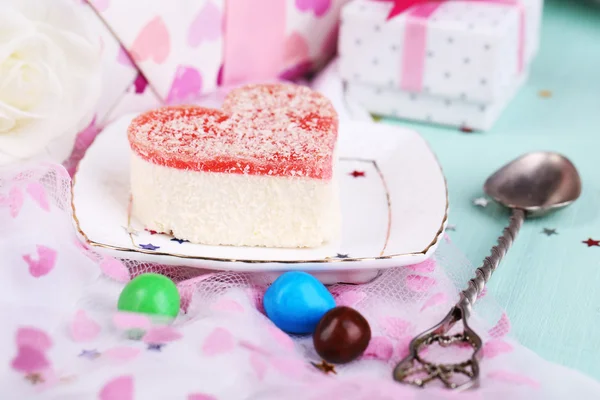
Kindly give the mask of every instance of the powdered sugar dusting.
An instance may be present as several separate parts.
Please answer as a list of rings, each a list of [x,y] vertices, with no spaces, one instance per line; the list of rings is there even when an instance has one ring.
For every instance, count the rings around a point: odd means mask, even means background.
[[[320,94],[306,87],[292,84],[255,84],[241,87],[230,92],[224,102],[222,111],[194,106],[180,106],[164,107],[144,113],[133,120],[128,130],[129,141],[132,148],[143,159],[156,164],[180,169],[241,174],[304,177],[323,179],[332,179],[333,153],[337,138],[338,122],[337,115],[330,101]]]

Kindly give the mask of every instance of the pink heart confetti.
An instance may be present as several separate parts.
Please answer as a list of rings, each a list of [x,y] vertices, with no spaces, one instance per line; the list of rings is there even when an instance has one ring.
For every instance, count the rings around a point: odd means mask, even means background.
[[[187,400],[217,400],[217,398],[213,396],[205,394],[200,393],[197,393],[193,394],[189,394]]]
[[[380,322],[381,326],[389,337],[396,339],[400,339],[404,337],[412,329],[412,325],[408,321],[395,317],[384,317]]]
[[[510,321],[506,313],[503,313],[500,318],[496,325],[489,330],[489,335],[494,338],[499,338],[505,336],[510,330]]]
[[[539,382],[531,378],[521,374],[503,370],[496,370],[498,371],[493,371],[487,374],[488,378],[497,380],[509,383],[521,385],[528,385],[534,388],[539,388]]]
[[[37,255],[37,259],[32,258],[30,255],[23,255],[22,258],[29,266],[29,272],[33,277],[38,278],[42,276],[47,275],[54,267],[56,262],[56,258],[57,254],[55,250],[42,245],[36,245]]]
[[[106,257],[100,262],[99,266],[103,273],[107,276],[119,282],[125,283],[130,281],[130,276],[129,271],[124,264],[117,260],[111,257]]]
[[[190,26],[188,31],[187,42],[190,47],[197,47],[204,41],[213,41],[221,37],[222,31],[222,17],[221,10],[212,1],[208,0],[203,7],[198,13]]]
[[[444,304],[447,300],[447,296],[442,292],[440,292],[433,295],[427,299],[421,308],[420,311],[424,311],[426,309],[440,304]]]
[[[124,330],[131,329],[141,329],[145,330],[151,327],[151,321],[148,316],[142,314],[123,312],[117,312],[113,317],[113,322],[116,327]]]
[[[120,376],[109,381],[104,385],[99,394],[99,400],[133,400],[134,388],[134,384],[133,377],[129,375]]]
[[[129,361],[136,358],[141,352],[141,350],[136,348],[128,347],[116,347],[105,350],[102,355],[112,360],[122,362]]]
[[[405,268],[409,269],[416,272],[423,273],[429,273],[434,271],[436,267],[436,262],[432,259],[430,258],[420,263],[406,266]]]
[[[502,340],[497,339],[493,339],[484,344],[482,350],[483,356],[487,358],[492,358],[504,353],[508,353],[512,351],[513,347],[508,343]]]
[[[38,372],[49,367],[50,363],[43,352],[37,348],[26,346],[19,346],[17,356],[12,360],[11,364],[12,368],[18,371],[26,373]]]
[[[24,327],[18,329],[16,336],[16,342],[18,347],[28,347],[36,349],[43,352],[49,350],[52,346],[52,341],[49,335],[45,332],[39,329],[31,327]]]
[[[295,350],[295,345],[292,339],[288,335],[278,328],[272,325],[267,325],[267,329],[274,340],[283,347],[288,350]]]
[[[71,338],[76,342],[80,342],[91,341],[97,337],[101,330],[101,326],[88,316],[85,310],[78,310],[76,313],[74,318],[70,325],[70,330]]]
[[[11,217],[16,218],[20,211],[24,202],[24,197],[23,193],[19,187],[13,186],[9,192],[8,201],[9,208]]]
[[[272,366],[279,372],[291,378],[296,379],[300,377],[307,369],[307,365],[305,361],[293,358],[273,357],[270,361]]]
[[[29,183],[26,188],[27,192],[31,197],[39,206],[41,208],[46,211],[50,211],[50,206],[48,201],[45,187],[41,184],[37,182]]]
[[[166,100],[167,103],[181,102],[182,101],[191,100],[198,96],[202,91],[202,77],[199,71],[193,67],[180,65],[177,69]]]
[[[225,353],[233,349],[235,343],[232,334],[226,329],[219,327],[217,327],[208,335],[203,344],[202,349],[204,355],[209,356],[219,355],[220,354]]]
[[[296,7],[301,11],[305,12],[310,11],[314,12],[316,17],[321,17],[327,13],[331,6],[331,0],[295,0]]]
[[[405,280],[406,286],[411,290],[417,292],[425,292],[429,290],[436,285],[436,280],[432,278],[424,276],[416,275],[408,275]]]
[[[161,326],[152,328],[143,336],[142,341],[148,344],[162,344],[178,340],[183,335],[173,328],[168,326]]]
[[[236,301],[231,299],[222,299],[217,302],[210,307],[214,311],[230,312],[239,313],[243,313],[244,309],[242,305]]]
[[[259,381],[263,380],[266,374],[267,370],[267,364],[262,356],[257,353],[251,353],[249,360],[250,365],[256,374]]]
[[[134,60],[142,62],[151,59],[158,64],[162,64],[167,58],[170,52],[170,38],[168,30],[163,20],[160,16],[156,16],[144,26],[134,41],[130,52]]]
[[[364,352],[362,356],[363,359],[373,359],[385,361],[388,361],[391,357],[393,353],[393,344],[388,338],[380,336],[372,337],[367,348]]]

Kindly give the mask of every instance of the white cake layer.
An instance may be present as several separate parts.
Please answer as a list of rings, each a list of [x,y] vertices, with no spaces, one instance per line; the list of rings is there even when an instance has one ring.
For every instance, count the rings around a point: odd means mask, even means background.
[[[133,153],[131,164],[132,214],[148,229],[160,232],[172,232],[173,236],[195,243],[215,245],[282,247],[315,247],[339,238],[341,215],[336,179],[324,180],[300,177],[282,177],[204,172],[183,170],[152,164]]]

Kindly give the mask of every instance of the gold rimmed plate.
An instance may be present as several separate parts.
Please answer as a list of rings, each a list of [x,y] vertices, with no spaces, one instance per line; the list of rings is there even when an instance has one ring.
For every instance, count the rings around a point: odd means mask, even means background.
[[[73,181],[73,219],[80,238],[99,251],[116,257],[173,265],[184,265],[203,269],[271,272],[275,274],[290,270],[302,270],[311,272],[325,282],[362,282],[373,278],[381,269],[414,264],[423,261],[432,255],[443,233],[447,220],[448,198],[445,178],[435,156],[423,138],[414,131],[391,125],[353,121],[341,122],[338,152],[339,158],[337,174],[339,180],[342,215],[342,236],[338,242],[311,249],[286,249],[199,245],[190,243],[171,236],[147,231],[129,214],[129,168],[130,152],[125,131],[134,115],[128,115],[107,126],[90,147],[81,162]]]

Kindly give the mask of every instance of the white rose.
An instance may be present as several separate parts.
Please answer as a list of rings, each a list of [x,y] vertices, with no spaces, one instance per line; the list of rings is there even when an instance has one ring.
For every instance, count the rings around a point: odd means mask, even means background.
[[[20,161],[28,161],[41,159],[58,162],[64,161],[72,150],[77,133],[90,122],[100,93],[100,65],[101,50],[98,34],[91,32],[81,5],[72,0],[0,0],[0,166]]]

